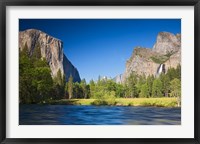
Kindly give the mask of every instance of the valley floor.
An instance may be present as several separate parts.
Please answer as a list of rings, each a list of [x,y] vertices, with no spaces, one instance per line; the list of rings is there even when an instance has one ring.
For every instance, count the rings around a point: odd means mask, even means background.
[[[177,98],[117,98],[115,99],[105,99],[101,100],[97,99],[65,99],[54,101],[52,101],[48,104],[55,104],[72,105],[104,105],[121,106],[147,106],[164,107],[178,107],[177,102]]]

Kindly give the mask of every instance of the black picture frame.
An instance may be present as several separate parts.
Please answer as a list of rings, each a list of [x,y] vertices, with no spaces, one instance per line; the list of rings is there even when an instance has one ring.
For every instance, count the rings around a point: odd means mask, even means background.
[[[200,4],[199,0],[1,0],[0,3],[0,142],[3,143],[21,144],[30,143],[47,143],[45,144],[57,143],[80,144],[78,143],[91,144],[95,143],[98,144],[115,144],[159,144],[200,144],[200,97],[199,99],[200,90],[198,86],[199,84],[199,73],[200,67],[198,62],[200,62],[200,39],[199,41],[200,35]],[[63,5],[70,6],[194,6],[195,10],[194,9],[195,23],[195,28],[194,32],[195,32],[194,38],[195,46],[195,82],[194,80],[195,88],[195,100],[194,109],[195,113],[194,122],[195,126],[194,133],[194,138],[129,138],[123,139],[121,138],[117,139],[111,138],[107,139],[103,138],[64,138],[60,139],[56,138],[49,139],[45,138],[35,138],[37,139],[29,138],[31,139],[23,138],[18,139],[14,138],[6,138],[6,7],[9,6],[65,6]]]

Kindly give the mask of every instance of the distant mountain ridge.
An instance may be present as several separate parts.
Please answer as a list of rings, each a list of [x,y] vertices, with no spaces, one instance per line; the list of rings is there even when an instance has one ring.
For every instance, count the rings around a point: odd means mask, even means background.
[[[56,76],[59,69],[60,69],[61,73],[65,75],[67,82],[70,75],[72,75],[74,82],[79,82],[81,81],[78,70],[73,65],[67,58],[63,52],[63,43],[62,41],[47,34],[39,30],[35,29],[30,29],[23,31],[19,32],[19,48],[22,49],[26,43],[31,54],[33,52],[35,47],[37,43],[39,43],[41,50],[41,54],[44,59],[45,57],[51,69],[51,73],[52,77],[55,77]]]

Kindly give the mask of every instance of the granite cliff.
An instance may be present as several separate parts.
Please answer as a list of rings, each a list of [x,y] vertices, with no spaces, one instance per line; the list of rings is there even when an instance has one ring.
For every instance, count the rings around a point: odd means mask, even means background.
[[[118,81],[116,82],[121,83],[123,83],[126,78],[133,72],[134,72],[140,75],[144,74],[145,76],[152,75],[156,76],[161,72],[167,72],[167,71],[170,67],[172,68],[176,68],[178,64],[181,64],[181,35],[179,34],[174,35],[174,34],[167,32],[160,32],[157,37],[156,42],[151,50],[151,48],[146,48],[138,47],[134,48],[134,51],[128,61],[127,59],[125,71],[123,75],[124,76],[117,76]]]
[[[29,29],[24,31],[19,32],[19,46],[20,50],[27,44],[30,54],[33,53],[36,44],[39,44],[41,49],[41,54],[44,59],[45,57],[51,69],[51,73],[52,77],[56,76],[59,69],[62,71],[60,72],[66,76],[66,80],[68,80],[69,76],[72,75],[75,83],[76,81],[80,82],[80,78],[78,70],[73,66],[73,65],[67,58],[63,52],[63,43],[62,41],[51,36],[39,30],[33,29]]]

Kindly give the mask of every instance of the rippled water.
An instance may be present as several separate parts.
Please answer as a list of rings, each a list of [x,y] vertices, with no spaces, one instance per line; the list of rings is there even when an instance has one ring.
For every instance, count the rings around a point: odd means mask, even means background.
[[[181,108],[169,108],[147,107],[134,107],[112,106],[85,106],[63,105],[20,105],[19,110],[19,124],[22,125],[181,125]]]

